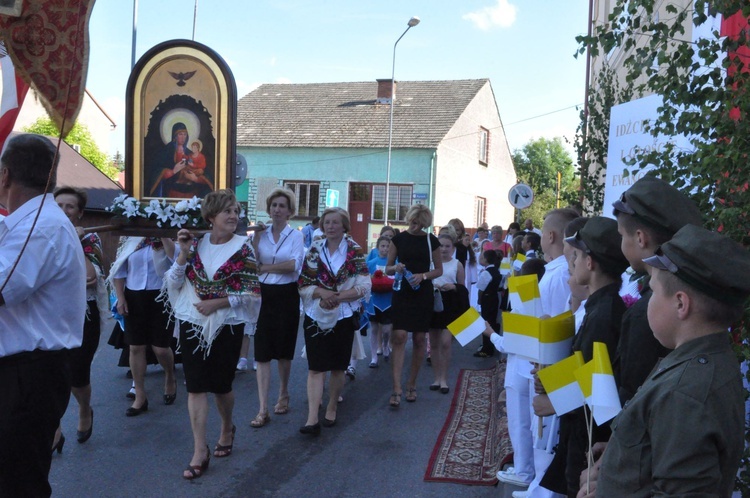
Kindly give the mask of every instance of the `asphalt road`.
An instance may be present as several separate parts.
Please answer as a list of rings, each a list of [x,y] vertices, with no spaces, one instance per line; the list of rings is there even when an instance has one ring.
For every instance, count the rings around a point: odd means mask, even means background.
[[[300,435],[298,429],[306,420],[306,360],[299,358],[293,362],[290,386],[290,413],[282,416],[271,414],[271,422],[259,430],[248,425],[258,411],[257,384],[252,370],[237,376],[234,385],[236,403],[234,415],[237,432],[233,454],[228,458],[212,458],[209,469],[201,478],[191,482],[182,478],[182,472],[192,456],[192,440],[181,366],[177,367],[179,384],[177,400],[173,406],[162,405],[163,374],[159,366],[149,366],[146,382],[150,403],[148,413],[128,419],[124,414],[131,402],[124,396],[131,385],[124,368],[116,367],[119,352],[106,344],[109,333],[103,331],[100,346],[92,366],[93,405],[95,422],[92,439],[81,445],[75,441],[77,405],[73,397],[62,423],[67,440],[62,454],[53,456],[50,478],[54,497],[65,497],[381,497],[417,496],[422,497],[475,496],[509,497],[514,486],[472,486],[427,482],[423,480],[429,457],[446,418],[453,393],[445,395],[427,389],[432,380],[431,368],[424,364],[418,378],[418,400],[414,403],[403,402],[397,412],[387,407],[391,386],[390,368],[384,363],[377,369],[368,368],[369,360],[360,360],[355,381],[347,381],[335,428],[324,429],[320,437],[312,438]],[[454,341],[450,379],[453,384],[460,368],[490,368],[496,359],[479,359],[471,356],[479,344],[479,339],[463,349]],[[212,447],[218,437],[219,421],[212,399],[208,427],[208,439]],[[278,378],[274,362],[269,399],[272,407],[278,388]],[[303,337],[299,334],[297,352],[302,351]]]

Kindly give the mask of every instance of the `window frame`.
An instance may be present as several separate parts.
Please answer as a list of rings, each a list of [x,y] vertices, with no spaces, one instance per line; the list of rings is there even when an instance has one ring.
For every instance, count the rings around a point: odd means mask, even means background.
[[[475,196],[475,226],[479,227],[486,222],[487,216],[487,198],[479,196]]]
[[[388,193],[390,198],[388,204],[389,210],[388,223],[392,222],[405,223],[405,215],[412,203],[414,186],[407,184],[390,184]],[[376,217],[376,202],[383,204],[385,200],[386,183],[372,183],[372,197],[370,219],[373,221],[386,221],[382,215],[386,212],[381,208],[382,212],[380,217]],[[390,206],[393,205],[394,211],[394,216],[390,216]],[[397,218],[396,214],[400,215]]]
[[[479,163],[485,166],[487,166],[489,162],[489,151],[490,133],[489,129],[480,126],[479,132],[478,157]]]
[[[295,218],[300,219],[311,219],[319,215],[320,207],[320,181],[300,180],[284,180],[283,186],[294,192],[296,197],[296,202],[297,202]],[[306,214],[300,214],[304,211],[301,206],[302,198],[300,194],[300,185],[304,185],[307,189],[305,206],[304,210]],[[316,195],[310,195],[311,187],[315,187],[317,191]],[[311,214],[311,200],[314,200],[315,206],[315,210]]]

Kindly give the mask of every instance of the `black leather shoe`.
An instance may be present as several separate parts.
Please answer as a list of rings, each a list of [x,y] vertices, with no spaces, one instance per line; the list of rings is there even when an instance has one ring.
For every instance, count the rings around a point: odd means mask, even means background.
[[[53,456],[56,450],[58,454],[62,454],[63,448],[65,442],[65,438],[64,434],[61,434],[60,438],[59,438],[57,443],[53,446],[51,452]]]
[[[317,423],[313,425],[306,425],[300,428],[299,430],[301,434],[311,435],[313,436],[317,436],[321,433],[321,428],[320,423]]]
[[[137,416],[147,411],[148,411],[148,400],[146,400],[141,406],[140,408],[130,407],[126,410],[126,416],[131,417]]]
[[[167,405],[171,405],[175,403],[177,392],[177,381],[175,378],[174,385],[175,390],[173,394],[170,394],[164,393],[163,398],[164,404]]]
[[[332,420],[330,420],[324,417],[324,418],[322,422],[322,426],[328,428],[334,427],[336,424],[336,419]]]
[[[77,442],[81,444],[86,442],[91,436],[93,431],[94,413],[92,408],[91,410],[91,424],[88,430],[84,431],[77,431]]]

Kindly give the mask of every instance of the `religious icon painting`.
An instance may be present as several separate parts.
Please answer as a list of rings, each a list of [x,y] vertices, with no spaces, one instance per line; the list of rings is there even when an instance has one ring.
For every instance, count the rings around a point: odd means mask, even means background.
[[[140,58],[132,72],[127,85],[126,148],[126,192],[142,201],[155,198],[178,199],[201,197],[214,190],[230,188],[234,185],[236,113],[237,98],[236,86],[230,69],[218,54],[204,45],[188,40],[172,40],[155,46]]]

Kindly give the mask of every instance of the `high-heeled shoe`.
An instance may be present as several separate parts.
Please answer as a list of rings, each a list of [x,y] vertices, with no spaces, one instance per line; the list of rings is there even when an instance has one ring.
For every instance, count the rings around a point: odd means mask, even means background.
[[[130,406],[126,411],[126,416],[131,417],[137,416],[147,411],[148,411],[148,400],[145,400],[141,407],[137,408]]]
[[[236,426],[233,425],[231,433],[231,441],[229,445],[222,445],[217,442],[214,451],[214,457],[219,458],[227,457],[232,454],[233,446],[236,430]]]
[[[206,447],[207,455],[205,459],[198,465],[188,465],[185,471],[189,473],[189,475],[183,474],[183,478],[188,480],[192,480],[201,477],[206,470],[208,469],[210,461],[210,453],[208,445]]]
[[[77,431],[77,442],[80,444],[85,443],[91,436],[93,431],[94,415],[93,409],[91,409],[91,423],[89,429],[85,431]]]
[[[299,431],[302,434],[316,436],[320,435],[321,429],[320,423],[317,423],[313,425],[306,425],[300,428]]]
[[[164,393],[163,398],[164,404],[167,405],[171,405],[175,403],[177,392],[177,380],[175,377],[174,384],[174,393],[172,394]]]
[[[65,442],[65,438],[64,434],[61,433],[60,437],[57,442],[52,448],[51,452],[54,456],[54,454],[56,450],[58,454],[62,454],[63,448]]]

